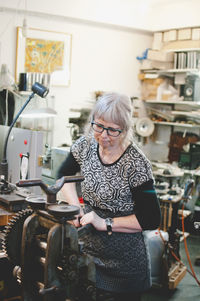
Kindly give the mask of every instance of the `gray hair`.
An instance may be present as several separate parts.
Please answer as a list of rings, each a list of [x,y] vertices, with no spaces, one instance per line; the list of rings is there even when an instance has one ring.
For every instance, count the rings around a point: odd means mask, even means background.
[[[133,127],[132,108],[132,104],[130,99],[128,96],[117,93],[106,93],[99,97],[90,115],[90,119],[89,122],[91,122],[94,118],[98,118],[102,119],[107,122],[111,122],[116,124],[120,126],[121,129],[123,129],[122,136],[123,134],[123,141],[126,142],[132,142],[133,140]],[[87,128],[85,133],[91,137],[92,132],[91,129],[91,125],[90,128]]]

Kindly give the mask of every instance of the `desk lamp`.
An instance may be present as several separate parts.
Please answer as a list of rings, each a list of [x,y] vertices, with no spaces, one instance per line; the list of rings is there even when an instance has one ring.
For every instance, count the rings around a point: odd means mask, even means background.
[[[0,192],[3,193],[10,193],[11,191],[7,181],[8,179],[8,170],[7,153],[7,149],[8,139],[12,129],[20,115],[23,111],[30,101],[34,96],[36,94],[43,98],[46,97],[49,91],[50,90],[37,82],[34,83],[32,87],[32,91],[33,91],[24,104],[12,122],[10,126],[6,137],[3,151],[3,155],[2,160],[0,165],[1,175],[1,182],[3,182],[3,185],[0,186]]]

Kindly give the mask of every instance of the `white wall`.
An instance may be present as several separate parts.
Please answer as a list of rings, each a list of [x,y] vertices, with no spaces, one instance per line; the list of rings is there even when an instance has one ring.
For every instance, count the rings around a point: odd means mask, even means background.
[[[95,22],[119,25],[131,28],[136,28],[154,31],[172,28],[199,26],[200,24],[199,20],[200,0],[123,0],[48,0],[0,0],[0,6],[13,8],[14,9],[25,9],[25,3],[27,3],[27,9],[32,12],[38,12],[52,14],[61,16],[65,16],[72,19],[86,20],[91,22]]]
[[[154,30],[152,31],[157,31],[165,29],[177,28],[186,27],[199,27],[200,25],[199,15],[200,9],[200,0],[162,0],[156,1],[158,0],[154,0],[148,14],[148,20],[146,20],[146,24],[149,24],[149,29]]]
[[[140,94],[140,84],[137,78],[139,66],[136,56],[141,54],[146,48],[151,47],[152,39],[151,30],[158,30],[177,27],[199,26],[200,0],[145,0],[141,1],[129,0],[36,0],[0,0],[0,64],[6,63],[13,74],[15,67],[16,35],[16,27],[22,25],[26,3],[28,11],[27,16],[27,22],[29,27],[72,33],[71,81],[71,85],[66,88],[51,87],[51,94],[55,95],[55,105],[58,115],[55,119],[54,146],[70,141],[69,132],[66,128],[70,108],[89,106],[95,90],[113,90],[125,93],[131,96]]]
[[[69,136],[69,131],[66,127],[68,119],[68,113],[70,108],[79,108],[91,105],[91,99],[93,99],[93,91],[98,90],[110,91],[113,90],[128,94],[130,96],[138,95],[140,92],[140,84],[137,78],[139,70],[139,64],[135,57],[141,54],[146,48],[151,46],[152,40],[152,35],[147,33],[142,33],[135,31],[128,31],[121,29],[111,28],[104,26],[88,24],[84,24],[77,22],[72,22],[61,19],[60,21],[56,18],[28,16],[27,21],[29,27],[72,33],[71,81],[70,87],[51,87],[51,94],[55,95],[55,108],[58,113],[54,123],[55,129],[53,147],[70,141]],[[15,67],[16,41],[16,26],[22,26],[23,14],[15,14],[14,12],[4,11],[0,13],[0,26],[1,30],[0,37],[0,64],[6,63],[13,75]]]

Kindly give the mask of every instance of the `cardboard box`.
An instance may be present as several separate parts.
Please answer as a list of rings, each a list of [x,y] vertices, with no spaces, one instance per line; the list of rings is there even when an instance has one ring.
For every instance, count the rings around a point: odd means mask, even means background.
[[[153,69],[166,70],[173,69],[174,67],[174,66],[173,62],[168,62],[156,61],[152,61],[152,67]]]
[[[170,41],[169,36],[169,31],[165,31],[163,34],[163,41],[165,42],[169,42]]]
[[[177,30],[170,30],[168,36],[169,41],[173,41],[177,40]]]
[[[191,39],[191,28],[187,28],[185,29],[179,29],[178,32],[178,40],[187,40]]]
[[[141,65],[140,69],[143,70],[148,70],[153,68],[152,65],[152,61],[147,59],[145,59],[141,61]]]
[[[200,28],[193,28],[192,31],[192,40],[200,40]]]
[[[159,78],[155,79],[146,79],[142,80],[141,85],[141,99],[145,100],[150,99],[156,99],[157,95],[157,90],[159,86],[164,80],[165,79]]]
[[[159,51],[149,49],[148,52],[147,58],[150,60],[158,61],[163,62],[173,62],[174,56],[173,52]]]
[[[156,50],[160,50],[162,48],[163,44],[163,33],[161,32],[158,32],[154,33],[154,34],[152,46],[152,49]]]
[[[177,49],[181,50],[181,49],[198,48],[200,48],[200,40],[179,40],[181,41],[176,40],[178,41],[173,41],[169,42],[164,45],[163,44],[162,51],[172,50],[176,51]]]
[[[142,61],[141,64],[140,70],[149,70],[153,69],[164,70],[173,69],[174,67],[174,66],[173,62],[170,62],[158,61],[145,59],[145,60]]]

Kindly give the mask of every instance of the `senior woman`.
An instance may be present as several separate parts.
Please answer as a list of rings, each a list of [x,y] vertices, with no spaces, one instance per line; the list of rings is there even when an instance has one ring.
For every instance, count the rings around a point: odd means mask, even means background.
[[[139,301],[142,293],[151,287],[151,281],[149,257],[143,234],[144,230],[156,229],[160,222],[160,208],[154,187],[154,181],[150,162],[133,141],[133,130],[132,107],[131,101],[127,96],[116,93],[106,93],[98,99],[91,114],[89,130],[72,145],[70,153],[58,171],[58,178],[80,172],[85,178],[81,185],[81,190],[85,205],[84,212],[81,207],[80,219],[74,220],[74,226],[92,224],[95,230],[84,237],[84,249],[86,253],[93,255],[96,269],[97,300],[105,300],[105,293],[109,291],[112,300]],[[63,185],[62,191],[69,204],[80,206],[74,182]]]

